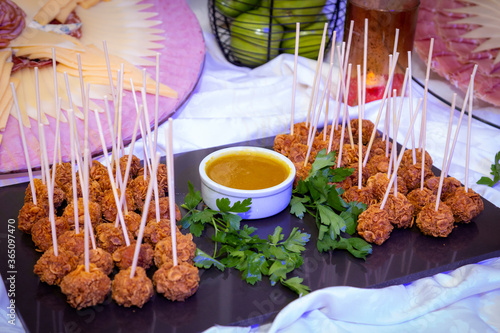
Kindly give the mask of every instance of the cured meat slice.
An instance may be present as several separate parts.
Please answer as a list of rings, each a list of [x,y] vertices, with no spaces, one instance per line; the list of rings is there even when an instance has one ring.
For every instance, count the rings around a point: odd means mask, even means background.
[[[422,0],[420,6],[414,45],[416,53],[426,62],[431,38],[434,38],[434,48],[432,64],[432,69],[462,91],[466,91],[473,68],[477,63],[478,69],[476,74],[474,96],[495,105],[500,105],[500,94],[497,89],[500,85],[500,57],[498,29],[500,22],[498,18],[500,14],[500,6],[496,2],[479,0]]]

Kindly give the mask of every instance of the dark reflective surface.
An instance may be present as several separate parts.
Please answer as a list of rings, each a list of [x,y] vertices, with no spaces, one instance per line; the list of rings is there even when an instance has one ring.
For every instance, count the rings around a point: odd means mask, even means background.
[[[196,294],[184,302],[171,302],[157,294],[141,309],[119,307],[108,297],[104,304],[78,311],[69,306],[59,288],[40,283],[32,268],[40,256],[34,249],[30,236],[16,230],[14,234],[16,243],[16,291],[15,302],[18,315],[30,332],[191,332],[204,330],[215,324],[226,325],[236,324],[247,325],[269,321],[287,304],[297,298],[296,294],[279,285],[271,287],[267,279],[252,286],[241,280],[239,273],[234,270],[219,271],[215,269],[200,270],[200,287]],[[261,236],[269,235],[280,224],[287,235],[294,226],[312,235],[304,255],[304,265],[293,274],[304,278],[304,283],[314,290],[331,286],[379,287],[410,282],[419,278],[450,270],[460,266],[500,255],[500,242],[497,235],[500,231],[500,209],[485,200],[485,210],[475,221],[466,225],[459,225],[447,239],[428,238],[414,228],[409,230],[394,230],[389,240],[382,245],[373,247],[373,253],[365,261],[355,258],[343,251],[320,253],[316,250],[317,229],[312,219],[298,220],[286,210],[271,218],[252,221],[247,224],[258,228]],[[0,189],[0,208],[2,219],[0,223],[0,271],[5,282],[7,276],[7,225],[9,219],[16,219],[28,184],[21,184]],[[183,201],[189,179],[199,191],[198,163],[215,148],[177,155],[175,159],[176,167],[176,197],[179,204]],[[213,252],[213,245],[206,235],[195,240],[198,246],[209,253]],[[245,145],[272,146],[272,139],[252,141]],[[149,276],[155,272],[151,268]]]

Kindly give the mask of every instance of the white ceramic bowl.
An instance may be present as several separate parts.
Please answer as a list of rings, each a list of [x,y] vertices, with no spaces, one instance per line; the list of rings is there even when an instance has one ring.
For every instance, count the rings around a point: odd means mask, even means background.
[[[242,201],[248,198],[252,199],[251,207],[249,211],[238,214],[244,219],[259,219],[268,217],[277,214],[286,208],[290,202],[292,189],[296,170],[294,165],[287,157],[272,150],[258,147],[249,147],[243,146],[222,149],[214,152],[206,156],[201,162],[199,168],[199,172],[201,180],[201,194],[206,206],[217,211],[216,200],[222,198],[228,198],[232,204],[238,201]],[[226,154],[231,154],[237,152],[247,152],[250,151],[257,152],[263,154],[268,154],[284,162],[289,168],[289,175],[282,183],[268,188],[256,190],[246,190],[236,189],[221,185],[209,178],[206,172],[206,165],[210,161]]]

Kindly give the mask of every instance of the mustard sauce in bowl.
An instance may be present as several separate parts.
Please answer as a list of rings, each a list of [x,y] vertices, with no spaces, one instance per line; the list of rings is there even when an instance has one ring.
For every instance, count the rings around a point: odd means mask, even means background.
[[[244,219],[260,219],[274,215],[285,209],[289,205],[296,170],[292,162],[286,157],[272,150],[258,147],[232,147],[222,149],[214,152],[205,157],[200,164],[199,171],[201,182],[201,194],[206,205],[210,208],[216,210],[218,209],[216,203],[217,199],[228,198],[232,204],[251,197],[252,201],[249,212],[238,214]]]

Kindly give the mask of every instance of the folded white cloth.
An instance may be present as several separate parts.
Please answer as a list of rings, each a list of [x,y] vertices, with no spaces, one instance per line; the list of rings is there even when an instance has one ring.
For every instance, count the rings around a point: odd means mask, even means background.
[[[500,258],[495,258],[480,263],[463,266],[449,273],[444,273],[421,279],[407,285],[398,285],[377,289],[369,289],[339,286],[322,289],[311,293],[288,304],[277,316],[271,324],[258,327],[229,327],[215,326],[206,331],[212,333],[241,332],[278,332],[282,333],[303,332],[438,332],[500,332],[500,320],[498,316],[500,309]]]

